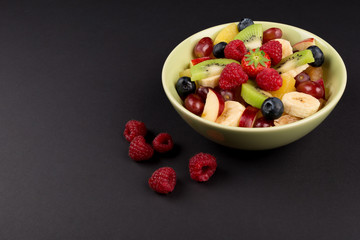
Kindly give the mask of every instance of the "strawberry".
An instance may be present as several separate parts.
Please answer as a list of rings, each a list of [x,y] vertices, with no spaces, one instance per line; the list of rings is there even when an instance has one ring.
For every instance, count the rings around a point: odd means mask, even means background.
[[[260,47],[260,50],[262,50],[269,55],[271,60],[272,66],[274,66],[278,64],[281,61],[282,57],[282,46],[280,42],[278,41],[268,41]]]
[[[241,62],[243,69],[247,75],[251,78],[255,79],[257,74],[262,70],[265,68],[270,68],[271,64],[271,60],[269,55],[263,51],[258,48],[250,50],[246,55],[245,54]]]

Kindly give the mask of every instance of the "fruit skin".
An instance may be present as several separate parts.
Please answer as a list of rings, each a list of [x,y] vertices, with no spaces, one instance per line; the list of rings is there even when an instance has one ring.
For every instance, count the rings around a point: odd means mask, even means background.
[[[280,63],[273,67],[280,73],[280,74],[292,71],[296,69],[305,65],[307,67],[306,63],[307,64],[314,61],[314,59],[311,51],[309,50],[305,50],[297,52],[296,52],[284,58],[280,61]],[[304,69],[299,72],[299,73],[304,70]],[[298,73],[294,76],[295,77]]]
[[[235,127],[239,125],[239,122],[242,114],[245,109],[245,107],[240,103],[236,101],[232,101],[230,100],[225,102],[225,107],[223,113],[217,118],[216,123],[217,123],[228,126],[233,126]]]
[[[309,38],[305,39],[301,41],[296,43],[292,46],[294,51],[301,51],[306,49],[310,46],[315,45],[315,39],[313,38]]]
[[[125,124],[125,128],[123,134],[125,138],[128,142],[130,142],[136,137],[140,135],[143,136],[145,136],[147,132],[147,129],[145,123],[142,122],[137,120],[130,120]]]
[[[252,24],[241,31],[236,35],[234,39],[242,40],[244,43],[247,49],[247,51],[258,48],[262,45],[263,31],[262,24]]]
[[[240,118],[239,125],[239,127],[243,127],[252,128],[258,115],[259,111],[259,109],[251,106],[250,105],[246,107],[242,114]]]
[[[166,194],[171,193],[174,189],[176,185],[176,173],[174,169],[170,167],[162,167],[153,172],[152,176],[150,177],[148,181],[149,187],[155,191],[156,192],[162,194]]]
[[[224,50],[227,44],[226,42],[219,42],[218,44],[214,45],[212,54],[213,52],[214,57],[219,58],[223,58],[225,57],[224,52]]]
[[[191,60],[190,63],[190,67],[195,65],[199,63],[204,61],[212,59],[209,57],[199,57],[201,58],[196,58]]]
[[[224,98],[217,92],[210,88],[209,87],[209,91],[207,95],[203,112],[201,115],[201,117],[205,119],[210,121],[215,122],[218,116],[223,112],[225,103]]]
[[[239,33],[236,23],[231,23],[219,32],[215,38],[214,42],[213,44],[215,45],[219,43],[220,42],[224,42],[228,43],[233,40],[235,36]]]
[[[213,42],[211,38],[209,37],[205,37],[201,39],[200,39],[198,43],[195,45],[194,50],[194,54],[197,58],[206,57],[210,56],[212,52],[213,48]]]
[[[160,133],[153,139],[152,144],[154,150],[160,153],[164,153],[169,151],[173,148],[174,144],[173,140],[170,134],[168,133]]]
[[[287,114],[283,114],[281,117],[275,120],[274,121],[274,125],[276,126],[280,126],[295,122],[301,120],[301,118],[293,116]]]
[[[281,38],[272,40],[270,41],[277,41],[281,44],[282,48],[282,59],[287,57],[293,54],[293,49],[290,42],[287,40]]]
[[[257,88],[256,84],[252,81],[249,80],[247,83],[242,84],[241,89],[241,96],[246,103],[256,108],[260,109],[262,104],[269,96],[265,95],[261,90],[262,89]]]
[[[318,67],[309,66],[305,71],[305,73],[307,73],[312,81],[316,81],[323,78],[323,70],[322,66]]]
[[[251,78],[255,79],[257,74],[262,70],[265,68],[270,68],[271,64],[271,61],[269,55],[263,51],[258,48],[250,51],[244,56],[241,62],[242,67],[246,74],[248,74],[249,78]]]
[[[243,41],[239,40],[232,40],[234,41],[230,41],[226,46],[224,50],[224,54],[225,58],[232,59],[236,60],[240,62],[245,54],[247,53],[247,50]]]
[[[153,156],[154,152],[154,151],[151,145],[147,143],[146,142],[145,138],[143,136],[139,135],[132,140],[130,144],[128,153],[129,157],[136,161],[142,161],[150,159]]]
[[[189,163],[189,170],[191,179],[192,179],[199,182],[205,182],[209,180],[211,176],[215,173],[217,166],[217,162],[215,156],[211,155],[212,154],[204,153],[201,152],[197,154],[190,158]]]
[[[264,117],[267,119],[273,120],[279,118],[283,114],[284,110],[284,106],[282,102],[279,98],[273,97],[272,97],[265,100],[261,107],[261,111]]]
[[[239,32],[240,31],[241,31],[247,27],[254,24],[253,20],[249,18],[242,18],[239,22],[237,26]]]
[[[317,46],[314,45],[307,48],[309,51],[310,49],[312,53],[314,58],[314,62],[309,63],[309,65],[315,67],[319,67],[323,64],[325,59],[322,50]]]
[[[278,41],[269,41],[261,46],[260,49],[261,50],[268,54],[271,60],[271,65],[274,66],[278,64],[281,61],[282,57],[282,46],[280,42]]]
[[[264,44],[271,40],[276,39],[280,39],[282,36],[282,30],[279,28],[273,27],[268,29],[263,32],[263,44]]]
[[[300,83],[305,82],[310,80],[310,78],[308,74],[304,72],[302,72],[298,74],[295,78],[296,82],[295,87],[297,87]]]
[[[242,84],[247,82],[248,80],[248,76],[243,70],[241,65],[236,63],[231,63],[227,65],[226,65],[220,76],[219,82],[219,86],[221,89],[228,90],[234,89]]]
[[[271,95],[280,99],[282,99],[282,97],[285,93],[289,92],[296,91],[296,89],[295,85],[296,81],[290,74],[284,73],[285,74],[281,74],[282,81],[282,85],[278,90],[274,91],[270,91]]]
[[[231,59],[227,59],[224,58],[220,59],[216,59],[206,60],[193,66],[190,68],[191,74],[191,79],[192,81],[196,81],[200,80],[214,76],[220,75],[220,74],[225,66],[230,63],[234,62],[239,63],[238,61]]]
[[[185,98],[184,103],[185,108],[191,112],[197,115],[201,115],[203,111],[205,103],[204,102],[201,97],[196,94],[192,93],[193,94],[190,94]]]
[[[297,85],[296,89],[298,92],[302,92],[310,95],[318,99],[323,98],[325,94],[324,89],[319,82],[312,81],[308,80],[310,81],[303,82],[298,85]]]
[[[290,92],[283,95],[282,101],[284,105],[284,112],[290,115],[301,118],[305,118],[317,112],[320,106],[320,101],[314,97],[308,94],[300,92]]]
[[[191,81],[191,78],[187,77],[183,77],[179,78],[175,85],[176,90],[181,99],[185,99],[187,95],[191,94],[189,93],[194,93],[196,90],[196,86],[195,82]]]
[[[270,127],[274,126],[274,120],[270,119],[266,119],[265,117],[261,117],[261,118],[256,119],[254,124],[253,127],[256,128],[266,127]]]
[[[275,91],[279,89],[282,85],[282,83],[283,81],[281,76],[275,69],[271,68],[265,68],[257,74],[256,78],[256,82],[258,86],[262,89],[266,91]]]
[[[199,86],[200,87],[196,90],[196,94],[201,97],[202,100],[205,101],[208,93],[209,91],[209,87]]]

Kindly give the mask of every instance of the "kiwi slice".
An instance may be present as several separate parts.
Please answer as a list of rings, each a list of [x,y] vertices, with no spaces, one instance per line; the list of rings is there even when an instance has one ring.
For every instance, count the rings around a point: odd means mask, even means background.
[[[241,95],[245,102],[256,108],[261,109],[261,107],[263,103],[269,96],[265,94],[262,90],[257,87],[256,83],[250,80],[247,81],[249,82],[242,84],[241,91]]]
[[[263,35],[263,29],[262,24],[254,24],[247,27],[241,31],[236,35],[234,39],[242,40],[244,42],[245,46],[247,49],[249,51],[256,48],[261,47],[262,43]]]
[[[305,64],[309,63],[314,62],[314,58],[312,53],[311,50],[303,50],[293,53],[294,54],[288,56],[283,59],[274,67],[280,74],[285,73]]]
[[[210,59],[212,60],[207,60],[199,63],[195,65],[190,68],[191,74],[191,80],[194,81],[200,80],[206,78],[217,75],[220,75],[222,71],[227,64],[235,62],[239,64],[241,64],[237,61],[232,59]]]

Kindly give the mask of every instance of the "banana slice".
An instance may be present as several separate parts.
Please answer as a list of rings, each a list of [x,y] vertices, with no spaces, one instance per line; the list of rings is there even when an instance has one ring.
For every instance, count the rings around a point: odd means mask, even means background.
[[[243,105],[236,101],[230,101],[230,100],[225,102],[224,110],[221,115],[217,118],[216,122],[223,125],[230,126],[238,126],[239,124],[240,118],[245,108]]]
[[[309,64],[305,64],[303,65],[302,65],[291,70],[286,72],[287,73],[289,74],[294,78],[300,73],[307,69],[309,66]]]
[[[282,98],[282,100],[284,107],[284,112],[290,115],[301,118],[305,118],[317,112],[320,106],[320,101],[311,95],[300,92],[290,92],[285,94]]]
[[[293,116],[286,114],[283,115],[279,118],[274,120],[274,125],[276,126],[280,126],[295,122],[300,120],[301,118]]]
[[[282,47],[282,58],[284,58],[292,54],[293,54],[293,49],[291,43],[287,40],[281,38],[277,38],[279,39],[275,39],[271,41],[277,41],[281,43]]]

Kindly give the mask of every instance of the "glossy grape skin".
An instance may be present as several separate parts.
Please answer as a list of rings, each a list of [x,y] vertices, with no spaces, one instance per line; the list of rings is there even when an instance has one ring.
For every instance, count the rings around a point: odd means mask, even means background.
[[[209,91],[209,87],[200,86],[196,91],[196,94],[200,96],[201,97],[203,101],[205,101],[208,93]]]
[[[234,100],[235,96],[235,92],[234,91],[221,89],[221,88],[217,86],[214,90],[215,90],[221,94],[219,95],[222,95],[225,101]]]
[[[302,92],[310,95],[318,99],[323,98],[325,94],[323,87],[317,82],[312,81],[308,80],[310,81],[303,82],[299,84],[296,88],[296,89],[298,92]]]
[[[277,28],[273,27],[268,29],[263,32],[263,43],[265,43],[271,40],[281,38],[282,36],[282,30],[279,28]]]
[[[295,82],[295,87],[297,87],[300,83],[305,82],[310,80],[310,76],[306,73],[304,72],[299,73],[296,77],[295,75],[296,84]]]
[[[311,63],[309,63],[309,65],[315,67],[319,67],[323,65],[325,58],[324,60],[324,55],[321,49],[317,46],[314,45],[307,48],[307,49],[312,51],[313,56],[315,61]]]
[[[255,128],[270,127],[274,126],[274,120],[270,119],[266,119],[265,117],[261,117],[261,118],[256,119],[254,124],[253,127]]]
[[[186,109],[193,113],[197,115],[199,115],[203,112],[204,106],[205,105],[204,102],[200,96],[196,94],[192,93],[193,94],[190,94],[185,98],[184,105]]]
[[[191,81],[191,78],[187,77],[183,77],[179,78],[175,85],[176,90],[181,99],[185,99],[187,95],[188,95],[191,93],[195,93],[196,89],[196,85],[195,82]]]
[[[213,42],[211,38],[209,37],[205,37],[201,39],[200,39],[198,43],[195,45],[194,50],[194,54],[196,58],[206,57],[210,56],[213,50]]]
[[[284,106],[282,102],[279,98],[273,97],[269,97],[271,98],[267,98],[263,103],[261,107],[261,111],[263,115],[265,118],[270,120],[280,118],[284,111]]]
[[[214,46],[213,49],[213,55],[217,58],[223,58],[225,57],[224,50],[227,44],[226,42],[220,42]]]

